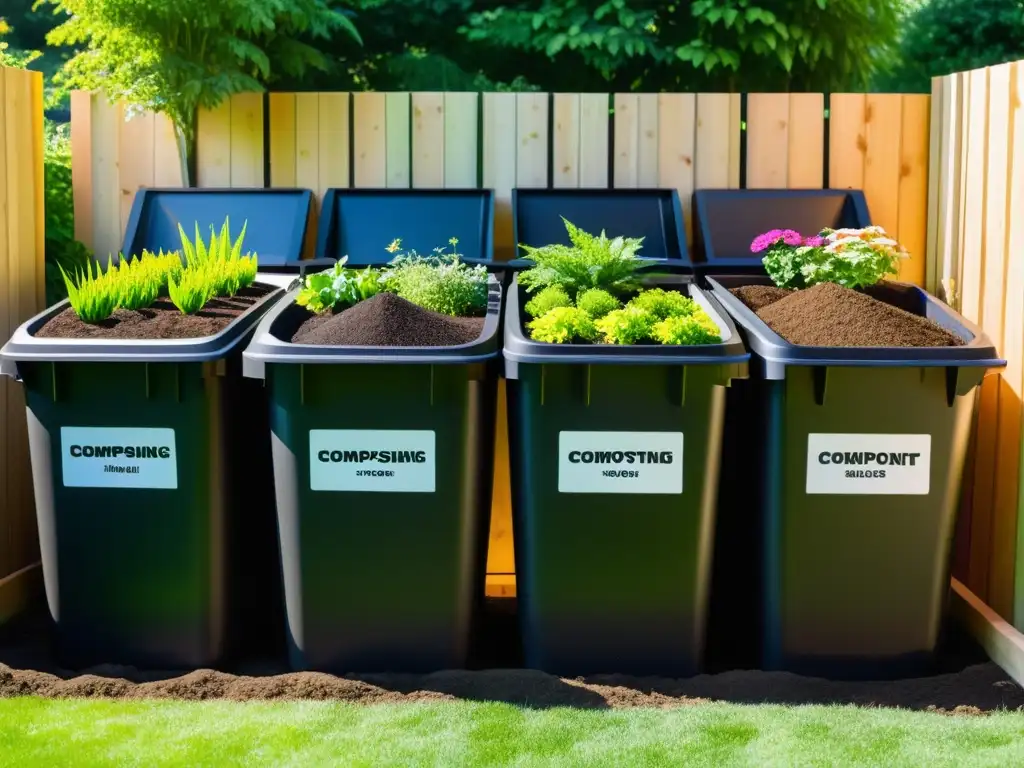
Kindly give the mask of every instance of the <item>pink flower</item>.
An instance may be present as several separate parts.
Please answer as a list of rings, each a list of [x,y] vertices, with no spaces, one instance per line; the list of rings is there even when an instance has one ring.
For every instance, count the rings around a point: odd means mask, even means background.
[[[758,236],[754,239],[751,245],[751,252],[756,253],[766,250],[777,242],[785,234],[783,230],[775,229]]]
[[[812,237],[808,237],[803,239],[802,245],[806,246],[815,247],[820,247],[824,246],[826,242],[826,238],[819,236],[814,236]]]
[[[793,230],[784,230],[782,233],[782,237],[785,244],[792,246],[798,246],[802,244],[804,239],[800,233]]]

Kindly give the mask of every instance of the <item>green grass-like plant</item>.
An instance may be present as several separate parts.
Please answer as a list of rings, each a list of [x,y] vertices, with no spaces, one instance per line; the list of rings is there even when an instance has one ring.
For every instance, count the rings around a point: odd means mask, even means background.
[[[104,273],[98,265],[94,265],[91,259],[86,262],[85,269],[79,271],[72,277],[60,265],[59,267],[68,295],[68,300],[76,314],[83,322],[93,324],[101,322],[111,316],[118,307],[120,300],[120,290],[109,273]]]
[[[527,314],[535,318],[542,316],[552,309],[559,307],[571,307],[573,302],[566,291],[561,286],[548,286],[537,293],[531,300],[527,302],[524,308]]]
[[[598,339],[598,330],[593,319],[584,311],[575,307],[555,307],[540,317],[532,321],[528,325],[532,338],[537,341],[549,343],[566,343],[576,341],[585,341],[590,342]]]
[[[593,318],[598,319],[621,307],[621,302],[611,294],[604,290],[595,288],[581,292],[577,297],[576,306],[586,312]]]
[[[216,296],[231,297],[254,282],[258,267],[257,257],[252,254],[242,255],[242,244],[248,223],[243,224],[241,232],[235,240],[231,241],[229,220],[226,219],[218,235],[211,225],[209,242],[204,242],[196,224],[194,242],[188,238],[183,228],[179,225],[179,232],[186,264],[179,274],[170,276],[167,281],[168,295],[173,304],[184,314],[195,314],[209,301]]]
[[[655,262],[637,257],[644,238],[607,237],[603,230],[597,237],[581,230],[563,217],[571,245],[553,244],[537,247],[519,245],[526,253],[526,258],[534,262],[534,266],[520,273],[517,280],[529,292],[551,286],[561,286],[573,298],[586,289],[599,288],[614,294],[621,294],[637,289],[640,284],[640,270]]]

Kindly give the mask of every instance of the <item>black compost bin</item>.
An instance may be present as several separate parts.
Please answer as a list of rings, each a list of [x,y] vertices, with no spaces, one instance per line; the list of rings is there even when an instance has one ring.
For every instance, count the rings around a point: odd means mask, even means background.
[[[791,227],[809,235],[823,227],[870,225],[862,193],[846,190],[810,191],[698,191],[694,197],[704,251],[697,267],[705,271],[712,292],[741,328],[751,352],[751,377],[732,402],[725,464],[740,470],[722,479],[732,487],[736,527],[759,532],[760,578],[746,584],[761,583],[761,658],[766,668],[837,677],[887,677],[920,673],[928,667],[937,645],[949,586],[950,554],[976,390],[986,372],[1005,365],[983,332],[917,286],[897,282],[875,296],[939,323],[968,343],[960,347],[910,348],[818,347],[793,345],[783,340],[728,290],[742,285],[771,284],[749,244],[763,230]],[[733,573],[743,573],[742,558]]]
[[[269,447],[258,404],[261,389],[242,377],[241,354],[257,323],[284,291],[256,280],[270,292],[214,336],[165,340],[48,338],[34,335],[47,321],[69,308],[65,300],[24,323],[0,352],[0,372],[23,380],[45,586],[61,660],[71,668],[109,662],[143,667],[186,668],[215,665],[226,657],[265,651],[283,640],[283,628],[274,627],[275,584],[279,581],[271,496]],[[125,253],[176,246],[160,234],[179,222],[193,235],[191,211],[204,210],[201,228],[208,222],[219,227],[230,210],[234,235],[249,218],[244,247],[261,257],[264,241],[271,250],[281,239],[274,225],[262,222],[230,192],[174,190],[173,197],[192,206],[176,213],[165,208],[160,194],[149,189],[136,195]],[[245,200],[276,200],[293,214],[280,213],[277,226],[302,234],[310,192],[267,190],[266,195],[243,192]]]
[[[518,602],[526,666],[560,674],[615,673],[685,675],[700,669],[704,647],[725,391],[732,379],[745,376],[748,357],[730,320],[717,303],[682,274],[650,279],[650,285],[679,291],[694,298],[718,324],[724,343],[699,347],[563,345],[533,342],[524,334],[526,292],[514,281],[507,298],[504,351],[508,392],[510,448]],[[684,272],[689,265],[678,198],[674,190],[554,191],[514,190],[513,205],[517,242],[536,246],[567,240],[561,216],[588,232],[646,238],[640,255],[664,259],[662,266]],[[603,453],[613,459],[618,452],[658,453],[659,462],[633,471],[585,461]]]
[[[466,666],[473,626],[483,595],[491,493],[501,289],[492,275],[488,308],[481,337],[469,344],[447,347],[322,346],[290,343],[295,330],[310,316],[291,293],[265,317],[245,355],[245,375],[264,380],[269,401],[276,493],[291,661],[295,668],[331,671],[425,671]],[[460,253],[490,260],[494,193],[489,190],[331,190],[325,196],[318,255],[348,256],[351,266],[383,264],[393,256],[384,249],[393,238],[425,255],[457,236]]]

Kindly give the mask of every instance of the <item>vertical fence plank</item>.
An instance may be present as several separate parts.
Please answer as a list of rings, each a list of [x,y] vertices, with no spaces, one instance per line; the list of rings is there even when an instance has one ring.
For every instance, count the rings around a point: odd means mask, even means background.
[[[553,188],[577,188],[580,183],[580,123],[581,117],[580,94],[556,93],[553,97],[552,184]]]
[[[319,121],[318,153],[320,161],[318,186],[314,188],[321,201],[328,188],[348,187],[350,174],[349,161],[349,94],[345,92],[335,93],[319,93],[318,113]]]
[[[634,188],[638,187],[639,171],[639,120],[638,95],[634,93],[622,93],[614,95],[614,150],[613,183],[616,188]]]
[[[73,194],[75,217],[75,237],[89,248],[93,248],[93,187],[92,168],[93,158],[92,115],[93,111],[92,104],[95,95],[89,91],[75,90],[70,96],[71,119],[70,135],[72,151],[71,157]]]
[[[96,258],[105,265],[108,256],[117,254],[121,247],[120,188],[118,167],[120,123],[123,119],[123,110],[120,104],[111,104],[104,95],[98,95],[92,102],[91,130],[92,146],[92,178],[93,246]]]
[[[207,188],[226,188],[231,186],[231,101],[227,100],[213,110],[201,110],[199,114],[197,138],[197,186]]]
[[[386,139],[386,97],[384,93],[360,92],[353,94],[353,154],[354,158],[353,187],[385,187],[387,174],[386,165],[387,156]]]
[[[484,93],[483,98],[483,115],[482,158],[483,186],[495,191],[495,259],[505,261],[516,256],[511,215],[511,190],[516,185],[518,136],[516,95],[511,93]],[[498,386],[490,532],[487,562],[487,593],[493,595],[515,595],[514,542],[512,528],[510,475],[505,384],[503,379]]]
[[[695,183],[695,189],[723,189],[730,188],[730,158],[732,133],[738,133],[738,126],[733,126],[731,119],[731,95],[723,93],[704,93],[696,95]]]
[[[386,93],[385,102],[386,185],[390,188],[410,188],[412,177],[411,95],[406,92]]]
[[[659,160],[658,156],[659,144],[659,103],[658,94],[648,93],[638,95],[638,128],[637,183],[640,188],[653,188],[658,186]],[[607,131],[607,119],[604,125]]]
[[[791,189],[821,189],[824,183],[824,94],[801,93],[789,95],[789,121],[787,160],[787,177],[786,186]]]
[[[317,190],[319,186],[320,148],[319,131],[319,94],[314,92],[295,94],[295,123],[294,127],[295,139],[295,186]]]
[[[514,242],[511,214],[511,189],[516,186],[517,157],[517,112],[516,95],[509,93],[486,93],[483,98],[483,186],[495,191],[495,259],[505,261],[516,257],[518,250]]]
[[[777,93],[752,93],[748,95],[747,116],[747,162],[746,185],[747,189],[778,189],[788,187],[790,95]]]
[[[958,74],[942,78],[943,97],[941,123],[941,155],[937,158],[940,165],[939,184],[938,217],[936,237],[936,288],[941,290],[940,295],[956,309],[960,308],[959,295],[961,287],[959,283],[959,234],[961,226],[961,181],[962,177],[961,154],[963,150],[963,97],[962,76]]]
[[[659,124],[658,128],[659,160],[658,186],[677,189],[682,202],[687,240],[692,243],[692,199],[694,187],[694,157],[696,137],[696,98],[694,94],[658,94]]]
[[[264,184],[264,148],[263,93],[242,93],[231,96],[230,152],[231,162],[230,186],[242,188],[262,188]]]
[[[152,113],[134,114],[130,119],[120,121],[119,156],[120,225],[122,233],[126,227],[136,192],[141,187],[153,187],[155,178],[154,153],[155,126]]]
[[[1001,462],[998,466],[1000,472],[1016,473],[1016,496],[998,499],[997,504],[1014,505],[1013,518],[1017,524],[1014,537],[1014,584],[1011,622],[1019,629],[1024,627],[1024,527],[1021,523],[1021,515],[1024,511],[1024,403],[1024,284],[1024,216],[1011,214],[1008,219],[1006,294],[1003,354],[1009,363],[1002,375],[1004,386],[1001,392],[999,438],[1000,444],[1008,446],[1006,452],[1000,451]],[[1010,93],[1010,126],[1009,145],[1011,149],[1008,195],[1008,210],[1015,213],[1024,210],[1024,64],[1018,62],[1012,65]],[[1014,467],[1012,446],[1016,448],[1017,463]]]
[[[899,138],[902,130],[902,97],[898,94],[868,94],[865,102],[866,150],[864,164],[864,189],[873,223],[884,228],[891,236],[898,237],[899,214],[900,144]]]
[[[416,188],[440,188],[444,186],[445,148],[444,130],[445,126],[444,101],[444,93],[412,93],[413,130],[412,135],[413,156],[412,165],[412,186]]]
[[[863,189],[865,174],[864,168],[867,143],[865,121],[865,94],[832,94],[830,98],[829,131],[829,187],[836,189]]]
[[[963,268],[962,287],[962,311],[968,319],[980,323],[984,266],[984,232],[987,150],[988,77],[986,70],[976,70],[970,74],[970,93],[967,108],[967,136],[962,257]],[[970,506],[971,530],[971,549],[968,586],[982,599],[988,600],[988,552],[991,540],[992,471],[994,460],[994,413],[991,384],[981,386],[974,434],[974,452]]]
[[[183,186],[181,163],[176,135],[172,121],[164,114],[154,114],[154,121],[154,186],[158,188],[177,188]]]
[[[270,93],[269,98],[269,141],[270,187],[298,187],[298,170],[297,128],[298,94],[290,93]]]
[[[520,187],[547,187],[548,177],[548,93],[521,93],[516,95],[517,116],[516,121],[518,141],[516,160],[516,185]]]
[[[940,219],[941,211],[940,202],[944,169],[942,163],[947,137],[944,130],[945,121],[949,120],[948,103],[948,94],[945,84],[946,78],[934,77],[931,84],[931,92],[929,126],[928,159],[926,257],[924,286],[927,291],[941,298],[940,285]]]
[[[899,279],[924,287],[928,256],[927,248],[929,191],[928,186],[930,124],[930,111],[931,97],[922,93],[902,96],[902,115],[899,171],[897,236],[900,243],[908,250],[910,258],[901,261],[899,273]]]
[[[985,228],[985,260],[983,326],[998,350],[1004,351],[1003,323],[1006,292],[1008,203],[1009,199],[1008,174],[1011,157],[1011,64],[990,67],[988,118],[988,161],[986,185]],[[1006,388],[1006,380],[998,376],[990,376],[989,396],[996,402],[988,406],[994,411],[992,438],[994,443],[991,536],[989,556],[989,605],[1004,618],[1012,619],[1014,566],[1017,519],[1017,494],[1016,471],[1019,460],[1019,411],[1013,404],[1014,392]]]
[[[609,104],[609,96],[603,93],[580,94],[579,154],[578,158],[579,172],[579,186],[586,188],[606,188],[608,184]]]
[[[444,186],[451,188],[476,188],[478,184],[478,162],[477,149],[479,145],[478,129],[479,119],[479,98],[477,93],[445,93],[444,116]]]
[[[10,296],[13,291],[12,271],[10,266],[13,250],[10,240],[7,212],[11,195],[16,193],[17,180],[8,165],[8,147],[13,145],[13,136],[8,137],[8,116],[13,126],[14,113],[8,99],[7,70],[0,68],[0,338],[6,340],[17,327],[17,316],[12,310],[13,303]],[[0,502],[5,510],[15,510],[16,501],[12,486],[17,477],[10,466],[13,451],[17,449],[8,415],[8,401],[11,390],[17,386],[13,380],[6,377],[0,377]],[[0,573],[6,575],[14,570],[5,514],[0,520]]]

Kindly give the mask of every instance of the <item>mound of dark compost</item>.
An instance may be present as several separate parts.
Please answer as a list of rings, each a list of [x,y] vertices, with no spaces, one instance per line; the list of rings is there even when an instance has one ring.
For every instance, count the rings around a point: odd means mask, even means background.
[[[747,285],[730,290],[749,308],[755,312],[791,294],[792,290],[769,285]]]
[[[792,291],[767,303],[763,303],[771,294],[766,293],[767,286],[756,286],[761,292],[750,291],[755,285],[733,290],[734,294],[752,308],[770,328],[792,344],[829,347],[943,347],[960,346],[964,343],[959,337],[930,320],[860,292],[831,283],[824,283],[803,290]],[[747,301],[748,296],[752,302],[762,301],[759,306]]]
[[[473,342],[481,335],[484,323],[483,317],[453,317],[427,310],[391,293],[380,293],[339,313],[314,316],[304,322],[294,334],[291,341],[300,344],[346,346],[403,347],[428,347],[455,346]]]

